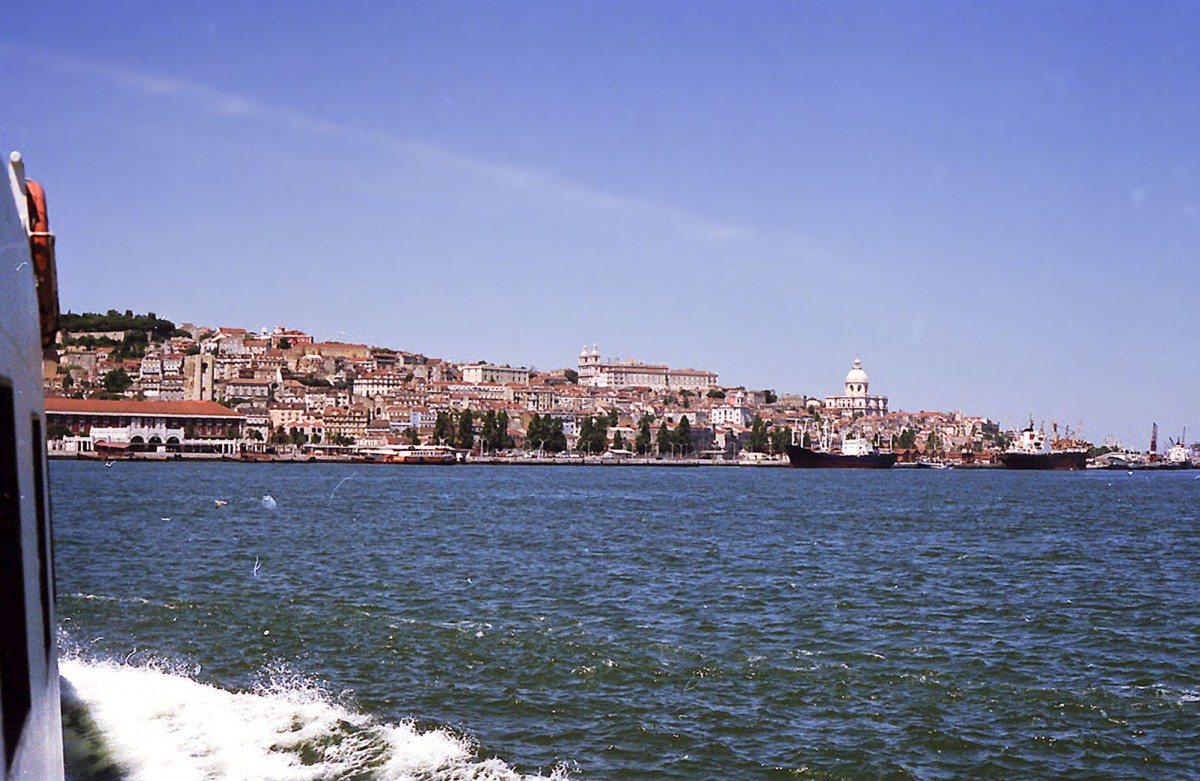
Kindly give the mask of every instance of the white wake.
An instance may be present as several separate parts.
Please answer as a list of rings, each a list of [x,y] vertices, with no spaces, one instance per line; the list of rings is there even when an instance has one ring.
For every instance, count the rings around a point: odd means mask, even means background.
[[[159,665],[132,665],[67,658],[60,665],[68,698],[76,703],[63,709],[76,715],[67,719],[67,757],[75,756],[75,781],[86,781],[86,776],[127,781],[194,781],[232,778],[241,781],[326,781],[360,779],[387,781],[515,781],[543,776],[522,776],[497,759],[479,761],[469,740],[440,729],[421,731],[408,723],[384,724],[339,704],[323,690],[300,679],[275,676],[272,682],[250,692],[234,692],[196,681],[184,673]],[[548,778],[565,780],[565,772],[556,769]]]

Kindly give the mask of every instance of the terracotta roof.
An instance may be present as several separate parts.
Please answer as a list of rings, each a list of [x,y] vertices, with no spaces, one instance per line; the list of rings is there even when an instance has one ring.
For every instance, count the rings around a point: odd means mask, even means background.
[[[121,414],[138,415],[196,416],[242,418],[242,414],[211,401],[154,401],[47,398],[44,406],[47,412],[117,415]]]

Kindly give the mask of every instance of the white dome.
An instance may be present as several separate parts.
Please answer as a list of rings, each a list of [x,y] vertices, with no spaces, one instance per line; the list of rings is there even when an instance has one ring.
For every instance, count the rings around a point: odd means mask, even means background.
[[[853,384],[865,384],[869,383],[869,378],[867,374],[861,367],[861,360],[855,359],[853,363],[853,367],[846,376],[845,381],[846,385]]]

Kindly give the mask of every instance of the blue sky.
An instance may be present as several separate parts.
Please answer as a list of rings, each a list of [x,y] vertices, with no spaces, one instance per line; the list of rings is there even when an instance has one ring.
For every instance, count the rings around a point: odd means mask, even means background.
[[[1167,434],[1200,434],[1200,365],[1195,308],[1200,248],[1200,6],[1190,3],[604,2],[303,3],[40,3],[23,6],[21,24],[0,29],[0,140],[25,152],[31,173],[49,186],[64,308],[151,310],[181,322],[306,328],[322,338],[362,341],[462,360],[482,359],[548,368],[571,365],[582,343],[598,342],[605,354],[716,370],[726,383],[821,395],[834,392],[856,356],[895,409],[960,409],[1016,425],[1031,415],[1145,447],[1152,420]]]

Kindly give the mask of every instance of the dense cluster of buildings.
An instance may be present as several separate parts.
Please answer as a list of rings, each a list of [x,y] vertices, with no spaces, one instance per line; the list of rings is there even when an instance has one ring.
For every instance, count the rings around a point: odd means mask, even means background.
[[[562,428],[568,447],[573,447],[586,418],[603,416],[610,442],[629,449],[646,419],[676,432],[684,419],[689,445],[675,449],[715,458],[732,456],[749,447],[763,448],[752,439],[756,430],[772,433],[766,449],[778,449],[781,441],[829,442],[853,430],[874,438],[882,446],[914,455],[984,454],[997,447],[998,426],[985,418],[958,413],[889,411],[887,396],[871,394],[868,376],[857,359],[845,378],[841,394],[818,397],[723,386],[715,372],[602,357],[597,346],[582,349],[575,367],[546,371],[488,363],[458,363],[395,349],[317,340],[302,331],[279,328],[257,332],[235,327],[204,328],[184,323],[171,337],[149,342],[137,357],[126,357],[115,347],[125,333],[71,333],[61,336],[57,358],[45,363],[46,404],[52,451],[136,448],[186,452],[228,452],[284,448],[368,448],[415,441],[432,444],[439,415],[505,413],[507,440],[522,448],[532,416],[550,416]]]

